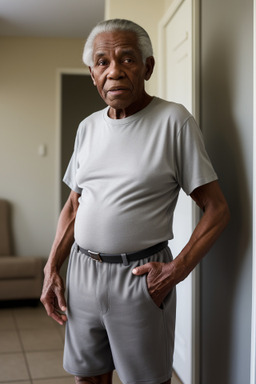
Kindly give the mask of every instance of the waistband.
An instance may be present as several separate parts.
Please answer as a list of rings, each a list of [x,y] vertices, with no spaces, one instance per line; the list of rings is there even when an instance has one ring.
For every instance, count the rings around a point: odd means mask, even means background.
[[[89,250],[84,249],[78,245],[77,246],[77,250],[86,255],[90,257],[94,260],[103,263],[101,262],[114,263],[123,263],[124,265],[128,265],[130,261],[135,261],[151,256],[156,253],[161,251],[163,249],[168,246],[168,241],[164,241],[153,246],[133,253],[110,254],[96,252]]]

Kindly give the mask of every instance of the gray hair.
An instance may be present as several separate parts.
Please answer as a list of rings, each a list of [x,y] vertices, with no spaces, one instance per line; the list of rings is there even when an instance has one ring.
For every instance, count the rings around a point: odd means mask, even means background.
[[[135,23],[131,21],[123,19],[112,19],[110,20],[102,21],[95,26],[92,30],[88,37],[84,47],[83,56],[83,62],[88,66],[93,67],[93,47],[94,41],[97,35],[104,32],[123,31],[132,32],[136,34],[138,41],[138,46],[140,50],[142,55],[142,59],[144,63],[148,57],[153,56],[153,51],[152,44],[150,38],[148,34],[142,27]]]

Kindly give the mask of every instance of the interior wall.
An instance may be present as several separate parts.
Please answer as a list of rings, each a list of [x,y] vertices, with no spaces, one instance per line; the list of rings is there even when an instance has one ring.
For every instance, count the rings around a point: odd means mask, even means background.
[[[253,134],[253,0],[201,0],[201,124],[209,153],[220,179],[220,183],[228,201],[231,211],[231,222],[223,235],[202,263],[202,282],[201,355],[201,383],[214,384],[218,382],[228,384],[250,383],[250,352],[252,265],[252,228]]]
[[[152,42],[153,48],[156,64],[153,74],[151,78],[146,84],[146,89],[149,94],[154,95],[158,95],[158,85],[157,81],[158,77],[157,75],[158,69],[158,24],[163,15],[165,10],[167,6],[166,2],[171,0],[139,0],[141,1],[133,0],[128,1],[122,0],[106,0],[105,5],[105,19],[116,18],[122,18],[129,19],[137,23],[143,27],[148,33],[150,37]]]
[[[13,226],[15,242],[15,250],[18,255],[42,255],[47,256],[55,233],[58,204],[58,196],[59,180],[57,180],[58,168],[57,150],[58,146],[57,125],[58,118],[57,93],[57,68],[84,68],[81,57],[83,48],[84,40],[80,39],[9,38],[0,37],[0,44],[1,57],[0,64],[0,151],[0,196],[9,200],[13,206]],[[43,144],[46,150],[45,156],[39,156],[38,149]]]

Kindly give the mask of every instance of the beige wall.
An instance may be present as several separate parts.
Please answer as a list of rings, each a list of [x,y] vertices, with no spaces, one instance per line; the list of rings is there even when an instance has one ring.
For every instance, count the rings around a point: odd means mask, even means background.
[[[1,38],[0,43],[1,58],[0,63],[0,181],[0,197],[10,200],[13,205],[13,221],[16,250],[19,255],[47,255],[49,251],[56,227],[58,189],[57,132],[58,111],[57,104],[57,76],[58,68],[84,68],[80,58],[84,41],[77,39]],[[46,156],[41,158],[38,154],[38,146],[45,143],[47,150]]]
[[[158,93],[157,75],[158,69],[158,24],[163,15],[166,8],[168,6],[167,1],[171,2],[171,0],[132,0],[128,1],[124,0],[106,0],[105,13],[105,19],[116,18],[122,18],[129,19],[141,25],[149,34],[152,41],[153,48],[156,61],[156,66],[153,75],[149,81],[146,85],[147,91],[152,95],[157,95]]]
[[[174,0],[166,0],[164,1],[165,9],[166,11],[170,6],[173,1]]]

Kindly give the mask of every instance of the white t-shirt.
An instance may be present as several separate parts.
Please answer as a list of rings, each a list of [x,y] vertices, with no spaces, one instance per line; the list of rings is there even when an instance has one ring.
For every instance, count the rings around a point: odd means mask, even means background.
[[[204,147],[201,133],[193,117],[182,105],[165,101],[155,97],[147,107],[135,114],[123,119],[112,119],[108,117],[108,107],[93,114],[81,122],[77,133],[74,152],[64,178],[64,182],[73,190],[81,195],[75,223],[75,241],[83,248],[105,253],[117,253],[132,252],[146,248],[165,240],[173,238],[172,226],[173,214],[180,188],[189,194],[197,187],[217,179],[216,175]]]

